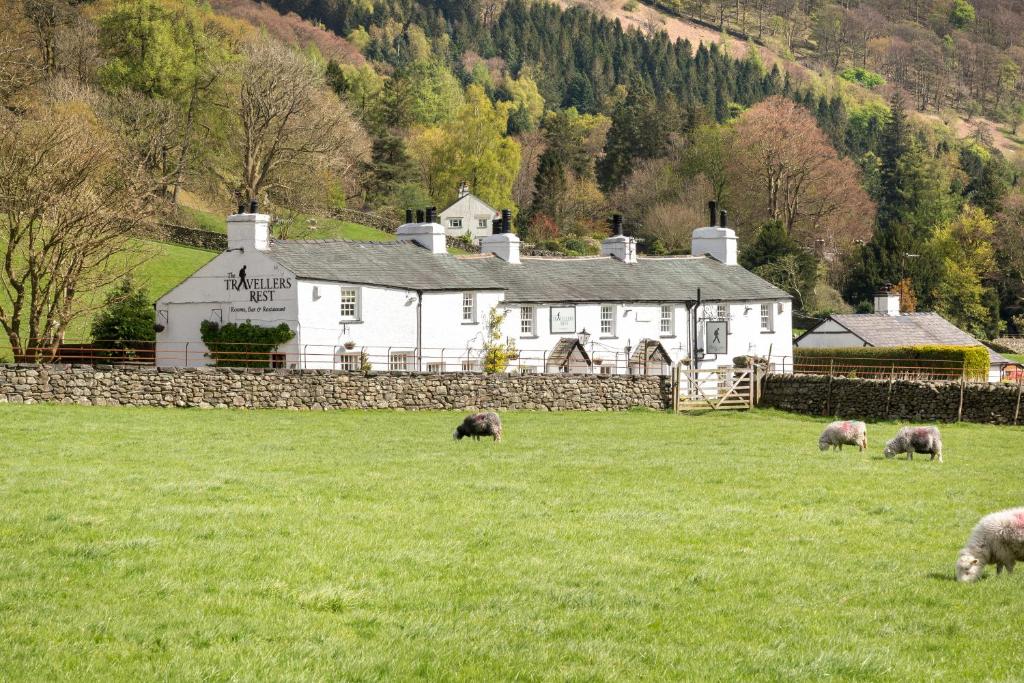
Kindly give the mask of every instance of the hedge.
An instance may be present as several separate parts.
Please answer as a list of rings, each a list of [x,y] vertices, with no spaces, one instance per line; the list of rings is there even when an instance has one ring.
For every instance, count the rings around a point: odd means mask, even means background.
[[[962,372],[968,379],[987,380],[990,363],[988,350],[983,346],[921,345],[917,346],[822,348],[794,348],[794,368],[796,372],[810,373],[831,371],[836,374],[856,376],[860,369],[862,375],[879,374],[887,375],[896,370],[908,374],[916,374],[922,378],[949,379],[959,377]]]
[[[279,345],[291,340],[295,335],[288,325],[283,323],[275,327],[262,327],[249,322],[220,324],[212,321],[203,321],[200,327],[202,340],[209,350],[209,356],[215,360],[215,365],[221,367],[271,367],[272,355]]]

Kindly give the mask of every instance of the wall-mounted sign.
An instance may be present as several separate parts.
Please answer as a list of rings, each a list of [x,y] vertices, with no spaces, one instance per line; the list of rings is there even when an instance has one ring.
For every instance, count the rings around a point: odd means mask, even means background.
[[[576,331],[576,311],[575,307],[567,306],[569,307],[552,307],[550,310],[550,328],[552,334],[574,334]]]
[[[291,277],[248,277],[246,271],[246,266],[242,265],[236,277],[235,273],[229,273],[225,281],[226,290],[238,292],[243,291],[249,293],[249,302],[254,303],[274,302],[275,291],[291,289],[293,283]]]
[[[705,324],[705,353],[710,354],[727,354],[728,342],[728,321],[707,321]]]

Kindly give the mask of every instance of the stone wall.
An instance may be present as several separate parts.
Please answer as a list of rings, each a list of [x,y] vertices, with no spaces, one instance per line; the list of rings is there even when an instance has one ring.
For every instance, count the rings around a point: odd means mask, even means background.
[[[1000,337],[993,340],[995,344],[1011,349],[1013,353],[1020,354],[1024,354],[1024,337]]]
[[[226,234],[219,233],[166,223],[162,223],[159,227],[158,239],[180,245],[214,251],[224,251],[227,247],[227,238]]]
[[[668,378],[652,377],[572,375],[508,375],[399,373],[378,374],[342,373],[329,371],[204,368],[126,368],[111,366],[51,365],[0,365],[0,403],[58,402],[91,405],[114,405],[217,408],[367,409],[460,410],[477,408],[558,410],[618,411],[639,407],[661,410],[671,406],[671,386]]]
[[[771,374],[765,380],[760,405],[803,414],[874,420],[890,419],[918,422],[954,422],[959,419],[972,422],[1002,424],[1024,424],[1021,401],[1021,384],[966,384],[962,388],[960,382],[928,382],[872,380]]]

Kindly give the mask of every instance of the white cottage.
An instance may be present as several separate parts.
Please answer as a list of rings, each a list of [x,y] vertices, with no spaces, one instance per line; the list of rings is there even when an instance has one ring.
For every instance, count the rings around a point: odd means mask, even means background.
[[[462,183],[459,188],[457,200],[449,207],[440,212],[439,221],[445,227],[445,231],[448,236],[455,237],[466,235],[470,236],[474,244],[479,242],[480,238],[491,234],[498,212],[484,201],[469,192],[468,184]]]
[[[715,226],[694,231],[693,257],[638,257],[634,239],[620,233],[604,240],[601,257],[547,258],[521,256],[518,236],[505,231],[482,237],[480,255],[456,256],[446,253],[445,226],[438,223],[408,223],[399,227],[395,243],[270,240],[266,214],[246,213],[228,218],[229,248],[156,303],[158,319],[157,364],[190,367],[211,363],[199,332],[203,320],[289,326],[296,336],[278,350],[276,365],[300,368],[352,370],[362,368],[440,372],[481,370],[487,316],[492,309],[507,313],[501,334],[521,351],[512,371],[620,374],[667,374],[674,363],[695,357],[700,368],[731,366],[736,355],[792,355],[790,296],[736,264],[736,239],[732,230]]]

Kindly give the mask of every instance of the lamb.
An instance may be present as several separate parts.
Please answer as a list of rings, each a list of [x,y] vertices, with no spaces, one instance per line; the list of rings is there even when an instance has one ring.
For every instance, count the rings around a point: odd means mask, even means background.
[[[908,453],[908,459],[912,461],[914,453],[931,453],[931,461],[937,457],[939,462],[943,463],[941,434],[936,426],[919,426],[917,427],[905,427],[899,430],[896,436],[886,444],[884,454],[886,458],[891,458],[900,453]]]
[[[963,582],[973,582],[980,578],[986,564],[995,562],[998,575],[1005,568],[1010,574],[1017,560],[1024,560],[1024,507],[1018,507],[985,515],[974,528],[965,546],[959,553],[956,565],[956,580]]]
[[[866,423],[859,421],[836,421],[826,426],[819,439],[819,450],[824,451],[830,447],[841,450],[843,445],[856,445],[862,453],[867,447]]]
[[[482,436],[493,436],[494,441],[500,441],[502,434],[502,425],[500,417],[495,412],[484,412],[467,416],[463,422],[454,431],[453,436],[456,440],[460,440],[464,437],[468,436],[478,440]]]

